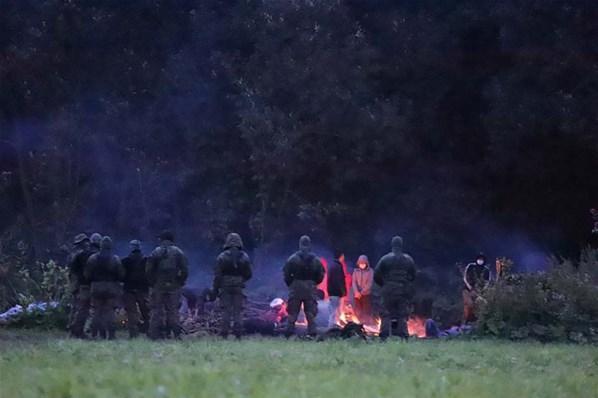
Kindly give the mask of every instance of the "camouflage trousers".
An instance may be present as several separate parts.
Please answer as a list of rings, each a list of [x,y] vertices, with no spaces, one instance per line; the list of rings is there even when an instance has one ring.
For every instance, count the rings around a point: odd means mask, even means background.
[[[84,285],[78,288],[73,294],[71,311],[68,328],[71,336],[81,338],[85,336],[85,332],[84,331],[86,322],[89,316],[91,303],[90,292],[90,286]]]
[[[233,288],[229,289],[223,288],[220,297],[220,305],[222,313],[221,335],[226,337],[229,333],[231,328],[231,320],[232,322],[232,330],[236,337],[241,337],[243,327],[242,310],[245,297],[242,292],[242,289],[238,288]]]
[[[396,336],[407,339],[409,336],[407,325],[407,319],[409,315],[409,301],[407,297],[396,294],[383,295],[383,306],[382,321],[380,335],[381,338],[386,338],[390,336]]]
[[[124,292],[123,297],[123,302],[127,315],[127,325],[130,337],[135,337],[139,335],[140,327],[140,321],[143,322],[141,326],[143,332],[147,331],[150,319],[150,312],[148,294],[148,290],[129,290]]]
[[[114,311],[120,297],[120,285],[115,282],[93,282],[91,288],[91,305],[93,309],[93,313],[91,325],[92,335],[98,334],[102,338],[106,338],[111,339],[115,338],[116,324]]]
[[[287,311],[288,311],[288,321],[287,334],[293,334],[295,331],[295,324],[302,306],[308,323],[308,334],[313,335],[317,334],[317,326],[315,321],[318,311],[315,288],[316,288],[314,281],[307,281],[295,280],[289,287],[289,295]]]
[[[182,330],[180,323],[178,309],[180,302],[180,289],[170,290],[152,289],[150,296],[150,311],[151,311],[148,334],[151,339],[158,339],[169,336],[171,332],[177,337],[180,336]]]

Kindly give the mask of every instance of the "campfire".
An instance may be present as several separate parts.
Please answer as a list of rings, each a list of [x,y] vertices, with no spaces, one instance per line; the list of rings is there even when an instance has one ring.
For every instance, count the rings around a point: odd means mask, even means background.
[[[367,335],[376,336],[380,335],[381,323],[381,317],[375,317],[372,322],[364,322],[359,319],[355,313],[351,304],[346,303],[344,299],[342,304],[337,315],[337,319],[336,323],[340,328],[344,328],[347,324],[351,323],[358,324],[362,325]]]
[[[354,312],[351,303],[343,303],[337,315],[337,321],[336,323],[341,329],[351,323],[362,325],[367,335],[374,336],[379,336],[382,322],[380,317],[374,317],[373,321],[369,323],[361,321]],[[413,314],[407,321],[407,325],[409,336],[420,338],[426,338],[425,322],[425,318]]]
[[[352,305],[346,296],[341,300],[341,304],[336,315],[336,325],[341,329],[352,323],[361,325],[366,334],[370,336],[379,336],[382,323],[380,316],[375,316],[370,319],[360,319],[354,310]],[[425,318],[413,314],[408,320],[407,324],[409,336],[421,338],[426,338],[425,325]],[[347,293],[352,287],[351,275],[347,272],[346,264],[342,263],[347,277],[345,281]],[[327,282],[325,278],[318,288],[324,292],[324,298],[328,300],[328,293],[326,288]],[[327,275],[328,267],[327,261],[324,258],[320,258]]]
[[[262,330],[268,329],[267,334],[283,332],[287,313],[287,304],[282,298],[277,298],[272,302],[280,301],[280,305],[272,307],[269,300],[255,297],[247,300],[243,314],[244,322],[252,325],[254,331],[256,325],[263,325]],[[382,321],[380,316],[372,314],[362,314],[363,318],[356,312],[349,297],[343,297],[341,301],[337,312],[334,317],[336,326],[341,330],[349,329],[353,326],[359,326],[361,333],[370,336],[380,336]],[[213,303],[206,303],[207,307],[200,310],[198,316],[185,319],[185,330],[190,334],[213,334],[218,333],[221,315]],[[319,299],[320,315],[316,321],[321,331],[328,322],[328,297],[326,275],[323,282],[316,287],[320,290]],[[413,337],[426,338],[425,317],[413,315],[408,319],[407,326],[409,335]],[[307,328],[307,322],[302,310],[295,325],[302,329]],[[347,265],[343,264],[347,277],[345,281],[347,293],[351,291],[352,284],[351,277],[346,270]],[[328,265],[325,259],[320,259],[327,273]]]
[[[425,318],[416,315],[412,315],[407,322],[408,331],[410,336],[421,338],[426,338]]]

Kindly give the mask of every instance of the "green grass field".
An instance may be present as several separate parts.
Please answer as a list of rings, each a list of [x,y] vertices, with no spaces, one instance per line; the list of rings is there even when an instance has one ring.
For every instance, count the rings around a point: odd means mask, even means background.
[[[61,335],[0,330],[0,398],[35,397],[278,397],[342,397],[346,398],[387,397],[515,397],[519,398],[576,397],[598,397],[598,346],[544,345],[536,343],[515,343],[491,341],[422,341],[375,343],[355,341],[303,342],[278,339],[249,339],[239,342],[213,339],[155,343],[144,340],[118,340],[114,342],[87,342],[64,339]]]

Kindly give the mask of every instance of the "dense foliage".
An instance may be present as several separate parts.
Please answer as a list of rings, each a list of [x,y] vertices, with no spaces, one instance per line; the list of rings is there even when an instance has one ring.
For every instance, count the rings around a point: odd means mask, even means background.
[[[587,251],[578,262],[564,261],[555,261],[550,271],[536,274],[511,275],[501,280],[484,293],[484,299],[480,304],[479,332],[485,334],[515,339],[535,338],[544,341],[563,340],[598,343],[598,268],[598,252]]]
[[[71,293],[69,289],[69,275],[67,268],[58,264],[52,260],[32,262],[24,252],[13,255],[4,254],[0,250],[0,313],[19,305],[23,309],[18,316],[11,317],[9,324],[18,327],[40,327],[50,329],[65,329],[67,322]]]
[[[17,305],[26,306],[37,301],[46,302],[55,302],[61,304],[66,303],[70,297],[68,271],[66,267],[57,264],[51,260],[47,262],[38,262],[34,264],[29,264],[21,257],[0,255],[0,310],[6,309],[7,307]]]
[[[187,247],[215,249],[228,230],[241,231],[249,247],[283,247],[286,253],[299,234],[308,231],[327,246],[342,246],[353,256],[365,251],[374,257],[387,249],[389,236],[400,231],[420,265],[451,264],[482,249],[500,255],[521,255],[533,244],[543,251],[574,252],[586,238],[587,211],[598,196],[598,136],[595,131],[598,104],[597,29],[598,8],[594,2],[572,0],[366,1],[162,0],[100,1],[24,0],[0,2],[0,230],[8,230],[37,256],[51,255],[76,232],[99,230],[123,239],[138,237],[150,241],[161,228],[173,227]]]

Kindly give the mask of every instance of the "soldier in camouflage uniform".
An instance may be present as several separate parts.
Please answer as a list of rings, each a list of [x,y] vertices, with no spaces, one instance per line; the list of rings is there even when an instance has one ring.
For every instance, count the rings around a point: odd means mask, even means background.
[[[88,259],[85,271],[85,277],[90,281],[91,287],[91,301],[93,310],[92,325],[92,330],[98,331],[100,338],[114,339],[116,326],[114,308],[116,307],[122,293],[120,281],[124,278],[124,270],[118,256],[112,254],[112,239],[107,236],[102,239],[100,251],[94,254]]]
[[[415,264],[411,256],[403,252],[403,241],[401,237],[397,236],[392,238],[392,251],[381,258],[375,269],[374,276],[374,280],[381,288],[383,304],[384,308],[380,335],[383,339],[392,334],[408,339],[407,318],[409,315],[409,305],[414,293],[414,282],[416,273]]]
[[[232,233],[227,236],[223,252],[217,257],[213,285],[213,290],[219,297],[222,310],[222,317],[221,334],[224,338],[228,335],[231,327],[231,319],[233,324],[233,332],[238,339],[242,333],[242,310],[244,298],[243,291],[245,284],[252,276],[251,264],[248,254],[243,250],[243,243],[241,238],[237,233]]]
[[[84,271],[90,256],[98,252],[100,248],[100,244],[102,237],[99,233],[95,233],[90,236],[90,246],[84,250],[75,257],[71,263],[70,270],[72,280],[76,280],[76,310],[70,328],[71,336],[79,338],[85,338],[86,336],[84,331],[87,320],[89,316],[91,306],[90,287],[90,283],[84,275]]]
[[[150,306],[151,312],[149,330],[149,337],[153,339],[163,338],[162,329],[165,324],[168,335],[171,331],[177,339],[182,332],[178,312],[181,290],[185,283],[188,275],[188,261],[182,250],[174,245],[174,235],[169,232],[163,232],[160,236],[160,244],[147,259],[146,274],[151,289],[150,298]]]
[[[289,288],[288,311],[288,318],[287,337],[295,333],[295,324],[302,305],[308,324],[308,335],[315,336],[317,331],[315,320],[318,311],[316,295],[316,288],[323,280],[325,274],[325,270],[322,264],[316,255],[311,252],[311,239],[307,236],[301,236],[299,244],[300,250],[291,256],[287,261],[283,268],[284,279],[286,284]]]
[[[76,236],[74,240],[74,247],[68,261],[69,267],[69,274],[70,288],[72,297],[68,328],[71,337],[84,338],[83,326],[81,330],[77,330],[75,320],[80,307],[81,295],[81,286],[87,287],[88,285],[84,278],[83,273],[87,260],[91,254],[89,243],[89,239],[86,234],[82,233]],[[82,321],[84,325],[85,320]]]
[[[142,327],[142,331],[147,331],[150,315],[148,298],[149,290],[145,269],[146,265],[146,260],[141,251],[141,244],[137,239],[130,242],[131,253],[121,261],[125,270],[123,302],[127,313],[127,322],[130,338],[138,337],[139,333],[140,315],[143,322]]]

